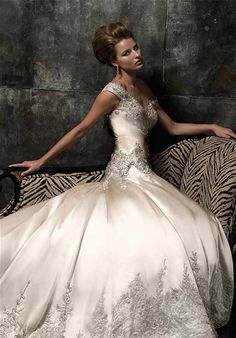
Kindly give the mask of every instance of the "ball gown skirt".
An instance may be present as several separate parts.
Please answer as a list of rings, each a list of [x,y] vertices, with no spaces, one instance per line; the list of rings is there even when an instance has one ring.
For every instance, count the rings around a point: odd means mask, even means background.
[[[153,172],[148,165],[145,137],[157,119],[156,108],[158,104],[156,100],[150,102],[146,110],[119,85],[110,82],[103,90],[108,91],[120,98],[120,104],[109,116],[116,139],[116,148],[107,167],[105,177],[101,182],[87,183],[75,187],[49,200],[23,209],[1,220],[1,253],[0,278],[1,304],[0,337],[9,338],[64,338],[132,338],[208,338],[217,337],[215,328],[225,325],[229,319],[233,294],[233,271],[231,254],[227,240],[218,219]]]

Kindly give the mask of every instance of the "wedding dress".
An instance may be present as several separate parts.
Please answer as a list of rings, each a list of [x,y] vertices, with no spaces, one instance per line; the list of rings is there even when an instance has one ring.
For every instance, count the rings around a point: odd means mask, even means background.
[[[52,199],[23,209],[1,220],[1,310],[0,337],[36,338],[125,338],[129,337],[144,338],[211,338],[217,336],[215,328],[226,324],[229,318],[233,294],[233,272],[231,255],[227,240],[218,219],[153,172],[149,167],[145,139],[148,132],[157,121],[157,100],[150,101],[146,110],[122,86],[110,82],[103,90],[111,92],[120,99],[119,106],[108,116],[116,139],[116,146],[102,181],[77,186]]]

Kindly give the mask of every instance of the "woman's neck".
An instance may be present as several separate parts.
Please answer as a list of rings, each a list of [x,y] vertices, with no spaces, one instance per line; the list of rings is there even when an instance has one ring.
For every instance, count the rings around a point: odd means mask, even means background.
[[[121,69],[121,73],[115,78],[119,81],[120,81],[128,87],[135,87],[137,82],[137,72],[128,73],[122,70]]]

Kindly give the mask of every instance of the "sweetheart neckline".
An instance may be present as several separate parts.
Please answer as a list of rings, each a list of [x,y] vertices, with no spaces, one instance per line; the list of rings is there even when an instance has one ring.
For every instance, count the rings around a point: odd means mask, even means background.
[[[142,105],[142,104],[129,93],[123,86],[119,84],[114,82],[109,82],[113,85],[117,86],[123,90],[127,95],[141,107],[146,114],[148,114],[149,106],[154,102],[155,102],[156,99],[151,100],[150,98],[149,101],[147,105],[146,110]]]

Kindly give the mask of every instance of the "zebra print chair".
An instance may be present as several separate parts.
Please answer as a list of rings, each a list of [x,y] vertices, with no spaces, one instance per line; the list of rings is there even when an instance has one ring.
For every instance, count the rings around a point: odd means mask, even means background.
[[[214,215],[218,217],[232,248],[236,249],[236,144],[235,140],[224,139],[212,136],[208,136],[200,140],[192,139],[181,141],[171,146],[162,152],[154,155],[153,160],[154,171],[159,175],[171,183],[188,196],[197,202],[203,207],[211,211]]]
[[[194,139],[189,139],[176,143],[160,153],[154,154],[153,159],[153,170],[159,175],[171,183],[205,208],[210,210],[214,215],[218,217],[230,242],[231,247],[236,250],[236,155],[236,142],[232,140],[223,139],[212,136],[200,140]],[[14,171],[9,168],[3,170],[0,176],[0,180],[7,179],[11,179],[14,183],[14,196],[7,205],[0,212],[0,217],[3,217],[18,210],[23,207],[34,204],[57,195],[70,188],[76,185],[88,182],[99,181],[103,177],[105,168],[102,166],[94,168],[49,168],[43,169],[37,173],[21,178],[19,169]]]

